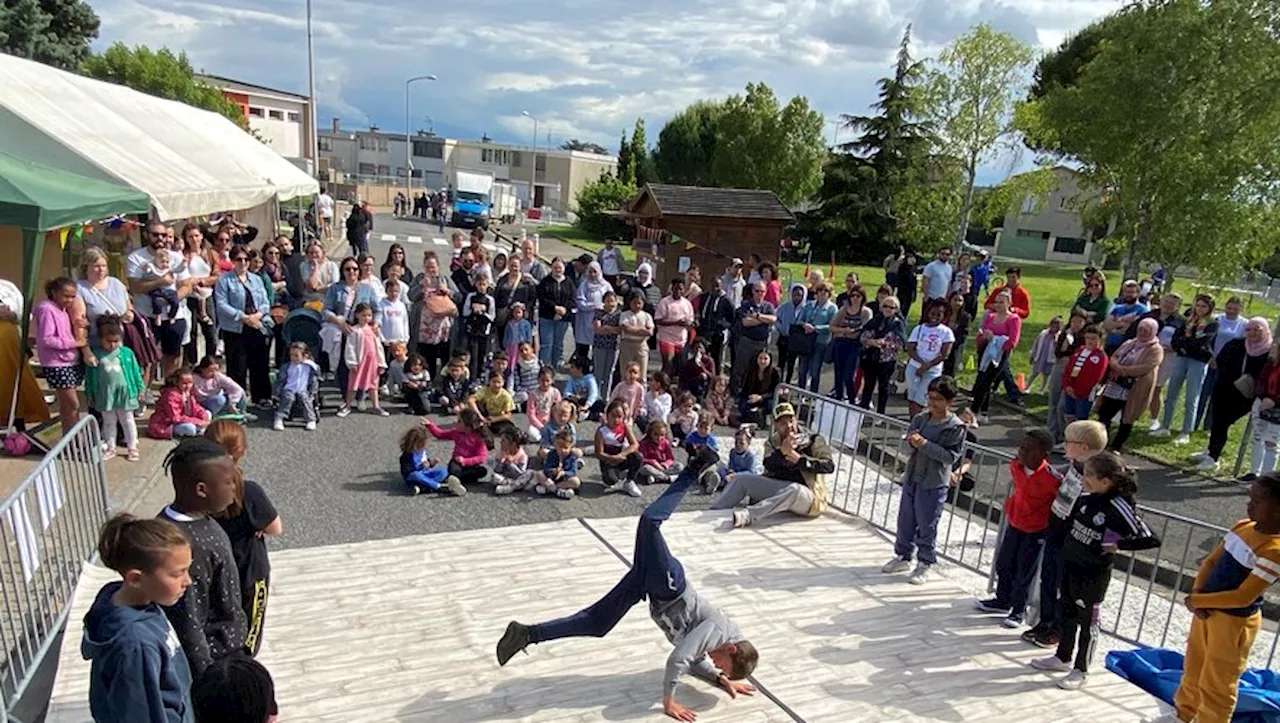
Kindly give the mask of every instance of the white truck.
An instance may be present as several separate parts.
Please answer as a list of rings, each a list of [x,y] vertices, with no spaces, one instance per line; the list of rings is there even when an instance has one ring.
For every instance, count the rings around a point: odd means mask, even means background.
[[[493,205],[492,193],[495,181],[492,173],[458,170],[455,176],[455,184],[450,202],[452,207],[451,220],[452,225],[460,227],[479,227],[487,230],[490,222]]]
[[[517,195],[515,188],[511,183],[495,182],[491,189],[492,205],[490,213],[491,219],[504,223],[512,223],[519,217],[519,207]]]

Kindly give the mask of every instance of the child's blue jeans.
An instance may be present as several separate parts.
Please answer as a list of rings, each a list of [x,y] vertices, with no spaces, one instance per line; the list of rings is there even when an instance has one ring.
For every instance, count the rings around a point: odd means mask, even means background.
[[[1045,543],[1045,531],[1033,533],[1021,531],[1007,525],[998,551],[995,563],[997,575],[996,599],[1000,607],[1009,607],[1015,616],[1024,614],[1031,585],[1038,568],[1037,564]]]
[[[897,530],[894,548],[897,556],[910,561],[914,553],[919,562],[928,565],[936,564],[936,537],[938,525],[949,487],[945,486],[921,490],[916,483],[908,481],[903,483],[897,522]]]
[[[406,477],[405,481],[407,486],[422,488],[431,491],[435,491],[439,489],[445,479],[448,475],[448,470],[444,467],[435,467],[427,469],[420,469],[413,472]]]
[[[684,593],[686,586],[685,574],[682,565],[670,552],[660,531],[661,524],[670,517],[695,479],[693,471],[687,468],[642,514],[638,523],[632,567],[605,596],[590,606],[570,616],[531,626],[530,635],[533,643],[568,637],[581,636],[603,637],[617,624],[632,606],[644,599],[661,602],[675,599]]]

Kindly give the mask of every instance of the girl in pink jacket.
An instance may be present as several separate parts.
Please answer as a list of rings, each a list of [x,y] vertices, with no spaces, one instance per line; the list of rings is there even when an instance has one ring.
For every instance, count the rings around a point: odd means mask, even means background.
[[[459,422],[449,428],[441,428],[429,419],[424,422],[427,429],[437,439],[453,441],[454,446],[451,458],[448,464],[448,475],[444,483],[452,490],[460,483],[481,483],[488,475],[486,464],[489,452],[494,446],[493,434],[474,409],[466,408],[459,413]]]
[[[147,434],[154,439],[168,439],[201,435],[209,423],[211,414],[196,402],[193,391],[194,385],[193,373],[189,367],[182,367],[166,378],[154,411],[148,422]]]

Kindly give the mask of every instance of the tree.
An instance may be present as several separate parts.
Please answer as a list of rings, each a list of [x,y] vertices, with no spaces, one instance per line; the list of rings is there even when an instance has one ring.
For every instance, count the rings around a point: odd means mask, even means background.
[[[933,63],[928,74],[925,114],[939,135],[941,155],[956,160],[960,165],[963,177],[963,197],[958,218],[953,219],[954,239],[958,248],[967,235],[973,203],[976,174],[980,165],[1011,149],[1015,135],[1012,123],[1015,106],[1025,93],[1028,67],[1033,57],[1032,50],[1009,33],[996,31],[987,24],[979,24],[947,46]]]
[[[89,77],[126,86],[145,93],[218,113],[247,129],[247,120],[239,106],[226,98],[219,89],[199,82],[185,52],[176,55],[165,47],[155,52],[143,45],[131,49],[118,41],[100,55],[91,56],[84,63],[82,72]]]
[[[921,200],[912,187],[924,179],[923,168],[930,163],[927,154],[933,139],[930,129],[920,118],[923,65],[912,59],[909,50],[911,27],[907,26],[902,38],[893,75],[879,80],[880,95],[873,107],[874,115],[840,115],[841,124],[859,134],[856,139],[841,146],[825,167],[823,181],[817,196],[816,227],[810,230],[810,239],[821,249],[856,249],[860,260],[878,260],[890,248],[906,241],[902,226],[904,215],[912,215],[922,210],[931,217],[937,212],[932,206],[922,209],[910,208],[906,201]]]
[[[607,150],[602,146],[593,142],[582,141],[578,139],[574,138],[563,142],[560,146],[561,150],[578,151],[598,154],[601,155],[607,155]]]
[[[708,101],[699,101],[685,108],[669,120],[661,129],[653,157],[656,174],[668,183],[697,186],[717,186],[711,169],[717,145],[717,129],[724,107],[722,102]]]
[[[89,54],[91,42],[98,37],[100,21],[90,6],[80,0],[7,0],[0,8],[0,51],[9,54],[47,64],[64,70],[75,71]]]
[[[822,183],[822,163],[827,154],[823,133],[824,120],[821,114],[810,108],[807,99],[797,95],[783,107],[767,84],[751,82],[743,95],[734,95],[727,99],[717,125],[717,141],[712,163],[712,173],[717,186],[772,190],[784,204],[793,205],[812,196]]]
[[[617,170],[617,178],[624,183],[635,185],[635,159],[633,155],[632,146],[627,137],[626,131],[624,129],[619,142],[619,148]]]
[[[615,216],[610,216],[609,212],[618,211],[624,202],[635,196],[636,186],[604,172],[598,180],[586,183],[578,192],[576,197],[578,208],[579,226],[584,230],[594,234],[619,236],[625,234],[625,224]]]
[[[642,187],[646,182],[656,181],[656,173],[651,156],[647,147],[645,127],[643,118],[637,118],[630,142],[630,154],[632,166],[634,170],[634,180],[637,188]]]
[[[1074,84],[1053,87],[1019,113],[1018,124],[1036,143],[1079,165],[1085,183],[1098,190],[1100,199],[1091,213],[1091,221],[1115,220],[1115,232],[1106,238],[1109,250],[1125,250],[1127,274],[1136,274],[1142,261],[1195,265],[1205,276],[1228,279],[1265,258],[1277,248],[1277,180],[1280,176],[1280,96],[1273,91],[1280,82],[1280,46],[1272,18],[1252,0],[1145,0],[1129,5],[1107,21],[1096,53],[1082,68]],[[1067,43],[1057,53],[1073,53]]]

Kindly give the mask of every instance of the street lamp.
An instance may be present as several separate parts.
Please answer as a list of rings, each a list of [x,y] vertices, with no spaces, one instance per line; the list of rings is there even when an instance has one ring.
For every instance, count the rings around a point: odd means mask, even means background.
[[[534,124],[533,144],[531,170],[529,208],[533,208],[535,204],[536,194],[536,166],[538,135],[538,126],[539,120],[527,110],[522,110],[521,115],[532,119]]]
[[[306,0],[307,57],[308,71],[308,93],[309,127],[308,131],[309,139],[309,149],[312,161],[313,177],[319,179],[318,136],[318,126],[316,100],[312,21],[312,0]]]
[[[434,81],[438,79],[434,73],[410,78],[406,80],[405,101],[405,111],[406,167],[406,181],[407,195],[412,197],[412,172],[413,168],[411,138],[410,111],[410,86],[416,81]]]

